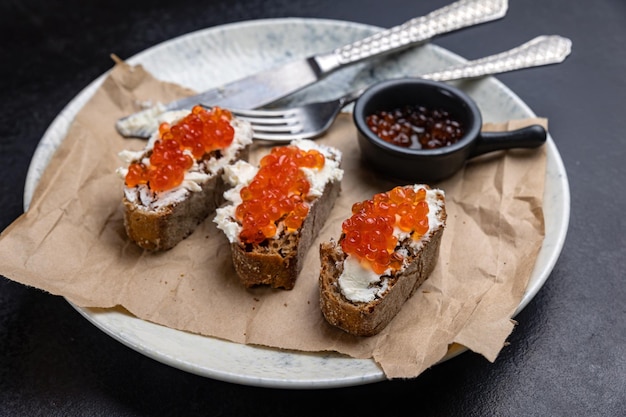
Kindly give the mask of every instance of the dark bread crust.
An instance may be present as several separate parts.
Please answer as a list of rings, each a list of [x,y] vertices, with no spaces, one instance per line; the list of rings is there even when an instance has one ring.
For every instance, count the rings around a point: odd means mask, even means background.
[[[234,266],[242,284],[248,288],[259,285],[268,285],[274,288],[293,289],[304,262],[306,256],[315,238],[323,226],[341,190],[341,181],[335,181],[327,183],[321,196],[313,201],[310,207],[309,212],[299,231],[283,235],[276,239],[270,239],[260,244],[231,243],[231,247]]]
[[[183,200],[155,210],[128,201],[126,197],[123,198],[124,212],[124,224],[127,234],[138,246],[151,251],[169,250],[191,234],[199,224],[203,221],[224,202],[224,193],[228,187],[222,177],[223,169],[221,169],[201,186],[201,191],[192,192]],[[240,159],[248,159],[249,145],[239,151],[233,161]]]
[[[404,245],[409,252],[407,267],[392,275],[389,279],[389,288],[383,296],[370,302],[353,302],[344,297],[338,285],[338,279],[343,271],[343,262],[346,257],[339,244],[333,240],[320,244],[320,252],[321,270],[319,279],[320,297],[320,307],[323,314],[328,323],[356,336],[372,336],[384,329],[400,310],[406,301],[410,298],[429,276],[437,263],[440,245],[445,225],[446,215],[445,206],[441,209],[439,217],[442,223],[425,241],[420,250],[416,251],[408,245]]]

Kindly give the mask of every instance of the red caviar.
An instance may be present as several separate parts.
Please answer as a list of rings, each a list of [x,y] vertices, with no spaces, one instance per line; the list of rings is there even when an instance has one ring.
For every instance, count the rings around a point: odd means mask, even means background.
[[[125,180],[126,186],[131,187],[141,184],[147,184],[151,190],[158,192],[171,189],[181,184],[184,179],[185,172],[193,166],[194,160],[199,161],[212,152],[227,147],[232,143],[234,136],[234,129],[231,125],[232,115],[230,111],[216,107],[207,110],[201,106],[194,106],[191,113],[173,125],[162,123],[159,127],[159,138],[155,143],[149,158],[149,166],[139,161],[130,164]]]
[[[239,192],[243,202],[236,208],[235,215],[242,225],[242,230],[239,236],[241,241],[245,243],[259,243],[275,235],[277,228],[277,223],[282,220],[288,231],[295,231],[301,226],[309,210],[309,205],[305,200],[310,188],[310,184],[305,174],[300,168],[304,167],[318,169],[324,168],[325,156],[316,150],[305,151],[295,146],[274,147],[271,152],[262,158],[259,165],[259,170],[251,182]]]
[[[406,233],[410,233],[413,239],[417,240],[429,231],[428,216],[429,208],[426,199],[426,189],[422,188],[415,190],[413,186],[399,186],[388,192],[376,194],[371,200],[355,203],[352,208],[353,215],[342,223],[343,238],[340,243],[344,252],[356,257],[360,262],[371,267],[374,272],[381,274],[388,269],[396,270],[401,268],[403,257],[395,251],[398,241],[394,233],[394,226]]]
[[[381,139],[398,146],[416,149],[435,149],[451,145],[457,142],[463,137],[465,130],[464,125],[453,117],[450,113],[443,109],[430,109],[423,106],[408,105],[388,111],[379,111],[367,116],[366,121],[369,128]]]

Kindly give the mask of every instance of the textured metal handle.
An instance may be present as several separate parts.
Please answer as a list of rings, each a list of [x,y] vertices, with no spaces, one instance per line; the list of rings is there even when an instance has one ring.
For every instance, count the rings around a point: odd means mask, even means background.
[[[411,74],[406,76],[417,77],[437,81],[448,81],[471,78],[545,65],[560,63],[570,54],[572,43],[570,39],[555,35],[544,35],[535,38],[519,46],[501,53],[466,62],[435,72],[423,74]],[[339,98],[342,107],[354,102],[370,86],[366,86],[358,90],[352,91]]]
[[[415,18],[401,25],[377,33],[371,36],[348,45],[338,48],[333,53],[338,56],[339,65],[345,65],[377,55],[400,49],[416,43],[428,40],[438,35],[503,17],[506,13],[509,3],[505,0],[461,0],[434,11],[424,16]]]
[[[475,60],[437,72],[421,75],[419,77],[437,81],[445,81],[489,75],[525,68],[562,62],[570,53],[572,43],[570,39],[555,35],[550,36],[539,36],[520,46],[502,53]]]

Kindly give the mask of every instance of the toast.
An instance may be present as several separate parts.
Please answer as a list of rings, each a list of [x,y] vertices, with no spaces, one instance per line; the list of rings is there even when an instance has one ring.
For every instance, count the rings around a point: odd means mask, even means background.
[[[119,156],[128,164],[116,172],[125,182],[123,193],[124,225],[128,237],[142,248],[152,251],[161,251],[170,249],[184,239],[224,201],[223,196],[227,186],[222,177],[225,167],[239,160],[247,159],[252,141],[252,129],[248,122],[236,118],[227,111],[217,108],[209,110],[197,106],[191,111],[174,112],[163,116],[163,120],[171,120],[161,125],[142,151],[122,151]],[[185,139],[172,133],[188,125],[196,122],[196,130],[204,133]],[[167,164],[180,165],[177,180],[176,174],[169,172],[157,175],[158,168]],[[220,120],[220,128],[225,134],[217,138],[213,132],[217,129],[209,120]],[[202,128],[198,128],[199,120],[203,120]]]
[[[226,205],[217,209],[214,221],[225,234],[230,243],[234,268],[243,286],[248,288],[261,285],[288,290],[293,289],[307,253],[329,214],[340,191],[343,172],[341,168],[341,152],[334,148],[317,144],[309,140],[295,140],[288,146],[275,148],[261,160],[259,167],[241,161],[225,169],[225,180],[234,187],[225,193]],[[296,154],[315,153],[321,165],[302,167],[288,174],[286,162],[277,162],[284,156],[272,157],[288,152]],[[295,192],[289,183],[297,184],[304,177],[308,185],[304,193]],[[256,182],[267,175],[268,179],[263,185]],[[260,220],[252,221],[255,212]],[[288,201],[295,200],[295,206],[290,206]],[[254,198],[248,194],[256,189]],[[295,180],[297,175],[301,175],[300,180]],[[270,158],[274,158],[271,163],[267,162]]]
[[[320,257],[321,267],[319,280],[320,306],[323,315],[328,323],[350,334],[358,336],[372,336],[382,331],[397,314],[405,303],[431,274],[437,262],[441,240],[446,223],[445,197],[443,191],[431,188],[425,185],[402,186],[387,193],[378,194],[369,202],[354,204],[352,217],[343,223],[341,236],[338,242],[333,239],[320,245]],[[392,252],[388,261],[369,261],[376,256],[360,252],[366,243],[355,243],[359,240],[366,241],[363,225],[354,226],[365,218],[375,218],[373,214],[363,215],[369,203],[376,202],[382,196],[387,196],[399,189],[422,192],[428,209],[421,217],[428,219],[427,224],[423,223],[412,229],[408,221],[404,223],[397,211],[391,218],[394,239],[387,237],[382,251]],[[373,230],[380,231],[388,227],[378,222]],[[355,229],[361,238],[355,239]],[[376,215],[380,216],[380,209]]]

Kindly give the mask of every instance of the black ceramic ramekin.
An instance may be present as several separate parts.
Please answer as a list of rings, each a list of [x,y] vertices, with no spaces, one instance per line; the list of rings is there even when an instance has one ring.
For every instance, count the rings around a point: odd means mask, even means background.
[[[514,148],[529,148],[538,147],[545,143],[547,134],[542,126],[534,125],[514,131],[500,132],[481,132],[482,124],[482,117],[477,105],[468,95],[459,89],[444,83],[414,78],[404,78],[380,82],[367,89],[355,103],[353,114],[354,122],[357,128],[359,145],[365,162],[387,177],[418,182],[436,182],[451,176],[464,166],[467,160],[479,155],[498,150]],[[465,126],[465,133],[456,143],[433,149],[417,149],[398,146],[379,138],[368,126],[366,120],[367,116],[377,111],[394,109],[406,105],[418,105],[433,109],[443,109],[449,112],[451,117]]]

